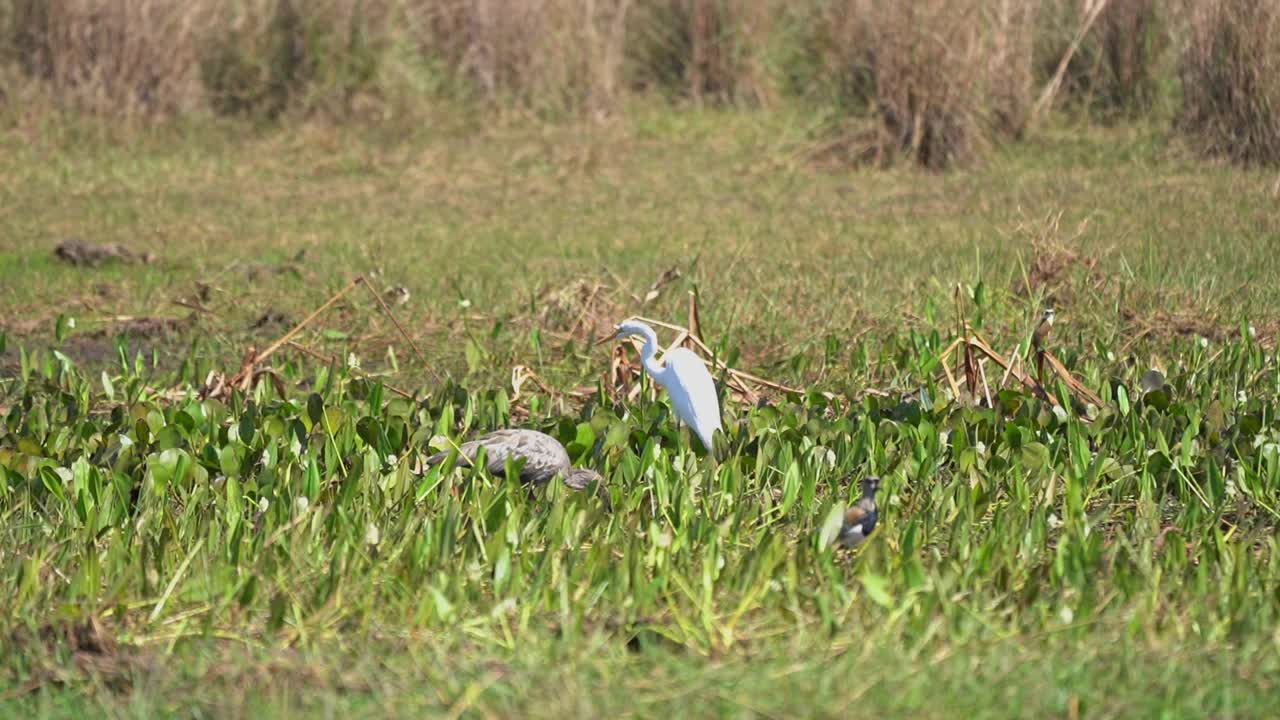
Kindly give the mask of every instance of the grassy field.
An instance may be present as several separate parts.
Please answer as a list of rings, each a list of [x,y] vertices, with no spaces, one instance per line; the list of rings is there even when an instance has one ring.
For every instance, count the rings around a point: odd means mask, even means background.
[[[618,716],[1266,717],[1280,700],[1280,546],[1280,433],[1274,292],[1280,224],[1272,174],[1206,164],[1150,128],[1053,126],[963,172],[854,171],[827,163],[814,122],[803,113],[637,108],[609,125],[474,124],[446,114],[417,129],[171,124],[149,131],[63,119],[6,121],[0,144],[0,592],[9,599],[1,624],[0,711],[11,716]],[[737,368],[814,391],[725,406],[738,453],[712,467],[649,398],[578,400],[511,385],[512,367],[525,365],[555,391],[602,384],[610,350],[590,343],[632,313],[683,324],[696,287],[705,339]],[[1055,354],[1105,402],[1083,419],[1010,386],[989,409],[952,396],[938,363],[962,313],[1000,351],[1021,348],[1046,302],[1058,308]],[[415,472],[430,446],[510,423],[547,429],[609,478],[611,505],[557,488],[535,494],[467,470]],[[353,292],[296,338],[332,365],[287,347],[270,361],[284,384],[217,401],[179,395],[215,370],[235,372],[247,347],[267,345],[359,274],[378,290],[406,287],[410,300],[393,308],[425,355],[420,360],[365,291]],[[853,557],[823,544],[823,526],[857,491],[839,482],[846,473],[884,475],[882,531]],[[52,253],[69,236],[155,255],[152,263],[72,266]]]

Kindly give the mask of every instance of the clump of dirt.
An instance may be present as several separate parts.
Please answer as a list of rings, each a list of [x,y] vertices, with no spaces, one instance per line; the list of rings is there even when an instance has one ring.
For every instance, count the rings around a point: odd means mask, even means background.
[[[250,326],[250,330],[259,330],[267,328],[286,327],[292,327],[292,323],[288,316],[278,310],[270,309],[264,313],[254,322]]]
[[[1105,279],[1098,269],[1098,258],[1081,254],[1073,246],[1086,229],[1086,223],[1081,223],[1070,237],[1063,239],[1060,226],[1062,213],[1058,212],[1036,222],[1022,222],[1015,232],[1030,240],[1032,259],[1025,278],[1015,279],[1012,291],[1022,297],[1031,297],[1037,294],[1045,296],[1050,305],[1064,304],[1082,289],[1097,291],[1104,285]]]
[[[184,318],[140,317],[132,317],[122,318],[88,333],[88,337],[99,338],[113,337],[122,335],[130,337],[143,338],[152,338],[177,334],[194,326],[196,322],[196,316],[192,314]]]
[[[859,122],[856,126],[842,126],[829,138],[805,148],[802,152],[807,161],[820,170],[845,173],[850,167],[867,167],[884,168],[891,165],[894,155],[890,139],[884,129]]]
[[[14,689],[19,694],[34,691],[47,684],[60,684],[68,681],[67,669],[58,657],[64,652],[75,670],[95,677],[112,691],[125,691],[130,685],[136,668],[147,663],[147,658],[132,648],[120,645],[102,622],[94,616],[83,620],[47,624],[34,631],[19,629],[9,638],[11,646],[32,662],[28,682]]]
[[[1215,318],[1187,311],[1167,311],[1157,310],[1140,313],[1130,308],[1122,308],[1121,318],[1128,324],[1135,327],[1142,335],[1154,335],[1158,337],[1182,336],[1187,337],[1203,337],[1210,340],[1220,340],[1233,333],[1222,323]]]
[[[537,300],[536,324],[540,327],[580,342],[589,343],[611,332],[614,325],[625,313],[617,297],[617,291],[601,282],[594,280],[579,279],[559,288],[545,290]]]
[[[96,267],[111,262],[116,262],[150,264],[156,262],[156,256],[152,253],[138,253],[119,243],[93,244],[76,237],[64,239],[55,249],[54,253],[57,258],[74,266]]]
[[[595,279],[577,279],[561,287],[543,290],[536,301],[538,307],[533,320],[539,327],[581,342],[593,342],[613,332],[616,323],[633,313],[630,308],[646,306],[658,299],[665,288],[683,276],[680,266],[673,266],[660,273],[647,289],[643,297],[626,290],[622,280],[609,272],[616,284],[612,286]],[[690,265],[695,265],[698,259],[694,258]]]

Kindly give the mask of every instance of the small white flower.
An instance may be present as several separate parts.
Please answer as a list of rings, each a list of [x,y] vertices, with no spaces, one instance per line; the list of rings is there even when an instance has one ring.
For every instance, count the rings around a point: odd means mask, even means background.
[[[463,299],[459,300],[458,304],[460,308],[465,309],[470,308],[472,303],[469,299]]]
[[[939,432],[938,437],[940,445],[945,446],[949,444],[949,439],[951,432],[948,430],[944,430]]]
[[[309,500],[305,495],[296,497],[294,504],[295,506],[295,511],[299,514],[304,513],[309,509]]]
[[[67,317],[67,327],[73,329],[76,327],[76,321],[74,317]]]
[[[978,441],[974,446],[975,452],[980,456],[985,456],[987,453],[987,447],[984,442]]]
[[[1047,519],[1047,523],[1050,528],[1056,529],[1061,528],[1063,524],[1061,520],[1054,514],[1050,514]]]
[[[1059,619],[1065,624],[1069,624],[1073,622],[1074,618],[1074,613],[1072,609],[1064,606],[1059,612]]]
[[[1207,348],[1209,344],[1209,340],[1205,337],[1201,336],[1199,339],[1199,343],[1202,348]]]
[[[347,367],[350,368],[356,369],[360,368],[360,361],[358,357],[353,353],[349,353],[347,357]]]
[[[393,454],[388,454],[386,458],[387,465],[396,465],[398,461],[397,455]]]
[[[1254,325],[1250,324],[1247,328],[1247,331],[1250,338],[1256,338],[1257,331]]]
[[[264,496],[259,499],[258,506],[260,512],[265,513],[269,509],[270,503],[267,497]]]
[[[1108,350],[1106,354],[1106,357],[1108,361],[1114,361],[1115,357],[1114,352]]]
[[[1241,404],[1247,403],[1248,398],[1246,393],[1243,389],[1237,392],[1237,402]]]
[[[374,547],[380,543],[380,532],[376,524],[370,523],[367,527],[364,540],[366,544]]]
[[[1051,408],[1053,413],[1059,422],[1065,422],[1068,418],[1067,410],[1060,405],[1055,405]]]

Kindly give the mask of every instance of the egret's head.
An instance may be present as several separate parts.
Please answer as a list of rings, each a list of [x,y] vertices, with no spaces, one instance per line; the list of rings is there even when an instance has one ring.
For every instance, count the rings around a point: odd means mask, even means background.
[[[861,483],[862,490],[865,496],[874,496],[880,486],[880,478],[877,476],[870,476],[863,479]]]
[[[619,324],[614,340],[620,340],[626,337],[635,335],[644,336],[652,334],[652,330],[648,326],[641,322],[633,320],[629,320]]]
[[[592,484],[597,483],[603,485],[604,481],[603,477],[596,471],[588,468],[577,468],[569,471],[565,477],[564,481],[567,486],[576,490],[583,490],[589,488]]]

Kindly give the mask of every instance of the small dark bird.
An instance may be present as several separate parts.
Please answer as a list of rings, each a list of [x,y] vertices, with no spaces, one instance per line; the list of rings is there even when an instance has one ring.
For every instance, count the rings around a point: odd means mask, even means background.
[[[868,538],[876,528],[878,517],[878,511],[875,497],[880,485],[880,477],[872,476],[862,480],[863,495],[855,504],[846,511],[843,524],[837,539],[839,545],[849,548],[856,548]]]
[[[460,447],[459,463],[466,468],[475,460],[481,447],[485,449],[487,471],[496,476],[504,476],[506,458],[524,461],[520,469],[520,480],[525,484],[542,485],[559,475],[567,486],[576,490],[587,489],[594,481],[603,484],[603,477],[593,469],[573,468],[567,451],[556,439],[539,431],[524,429],[504,429],[489,433],[477,439],[463,443]],[[443,463],[451,451],[443,451],[428,457],[425,462],[431,466]]]
[[[1043,370],[1045,346],[1052,329],[1055,318],[1055,310],[1051,307],[1045,309],[1041,321],[1034,332],[1032,339],[1033,347],[1036,354],[1037,372],[1043,384]]]
[[[1033,337],[1033,345],[1036,350],[1043,350],[1046,341],[1052,329],[1055,318],[1055,311],[1052,307],[1044,309],[1041,321],[1034,332]]]

